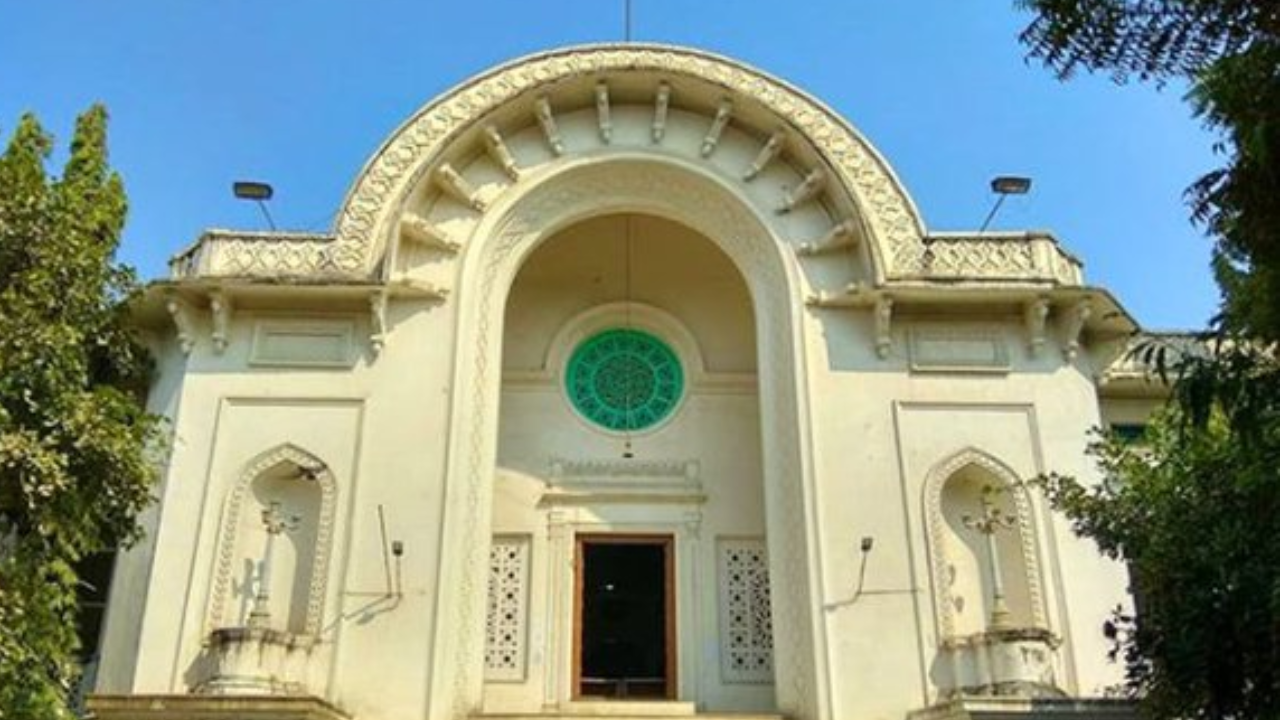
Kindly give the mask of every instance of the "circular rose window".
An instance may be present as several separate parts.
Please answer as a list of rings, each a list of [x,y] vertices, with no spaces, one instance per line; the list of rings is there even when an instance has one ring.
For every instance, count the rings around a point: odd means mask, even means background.
[[[668,345],[653,335],[633,329],[610,329],[590,337],[575,349],[569,361],[565,379],[567,394],[577,411],[592,422],[613,431],[636,431],[652,427],[668,417],[679,403],[683,389],[683,371],[677,356]]]

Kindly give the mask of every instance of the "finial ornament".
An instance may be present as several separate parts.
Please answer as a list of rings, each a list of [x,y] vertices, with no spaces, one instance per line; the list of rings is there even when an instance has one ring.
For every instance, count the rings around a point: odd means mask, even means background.
[[[300,516],[285,512],[280,502],[272,501],[262,510],[261,518],[267,537],[264,553],[259,565],[257,589],[247,626],[254,629],[267,629],[270,625],[269,592],[275,540],[277,536],[297,530],[301,521]]]
[[[980,495],[980,515],[963,514],[961,521],[964,526],[984,536],[990,567],[990,578],[992,589],[992,606],[989,624],[990,630],[1004,630],[1011,626],[1010,613],[1007,606],[1002,578],[1000,571],[1000,561],[996,533],[1014,528],[1017,523],[1017,518],[1005,512],[994,504],[991,496],[1000,491],[991,485],[987,485],[982,488]]]

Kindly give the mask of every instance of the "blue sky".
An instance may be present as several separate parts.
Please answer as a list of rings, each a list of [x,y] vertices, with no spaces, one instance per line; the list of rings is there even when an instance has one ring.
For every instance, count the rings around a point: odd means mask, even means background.
[[[272,210],[281,227],[326,230],[354,175],[385,137],[420,105],[472,74],[516,56],[553,47],[622,38],[622,0],[322,1],[24,0],[0,0],[0,133],[6,140],[22,111],[35,111],[59,140],[66,141],[75,115],[93,101],[105,101],[112,115],[111,158],[126,180],[132,208],[121,256],[148,278],[163,276],[167,259],[208,227],[262,227],[257,208],[230,197],[232,179],[265,179],[277,188]],[[1050,230],[1085,262],[1088,281],[1110,288],[1143,325],[1150,328],[1201,327],[1214,310],[1217,296],[1208,269],[1210,243],[1188,220],[1181,192],[1197,175],[1215,166],[1210,137],[1191,116],[1179,88],[1116,87],[1104,78],[1080,77],[1065,85],[1025,59],[1016,35],[1028,19],[1007,0],[794,0],[786,4],[761,0],[634,0],[634,39],[695,46],[734,57],[797,84],[841,113],[880,149],[906,185],[932,230],[975,229],[993,201],[987,183],[996,174],[1026,174],[1036,179],[1032,194],[1007,201],[993,228]]]

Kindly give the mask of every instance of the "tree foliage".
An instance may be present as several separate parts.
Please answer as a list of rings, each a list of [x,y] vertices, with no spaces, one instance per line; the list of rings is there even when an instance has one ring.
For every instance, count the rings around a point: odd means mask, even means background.
[[[1103,471],[1103,482],[1093,487],[1056,474],[1043,480],[1051,502],[1072,520],[1075,530],[1130,567],[1138,602],[1136,616],[1118,613],[1107,629],[1126,665],[1128,688],[1153,718],[1271,719],[1280,717],[1280,65],[1280,3],[1275,0],[1017,0],[1036,15],[1021,37],[1031,53],[1064,80],[1079,70],[1107,73],[1115,80],[1186,81],[1193,109],[1221,138],[1215,147],[1226,164],[1196,181],[1187,192],[1193,217],[1214,239],[1213,267],[1223,298],[1213,337],[1203,337],[1202,353],[1149,344],[1142,353],[1172,386],[1172,401],[1150,427],[1144,446],[1137,450],[1114,437],[1102,437],[1089,449]]]
[[[1193,217],[1215,237],[1214,268],[1223,296],[1222,316],[1226,327],[1258,339],[1280,342],[1280,3],[1275,0],[1016,0],[1036,15],[1021,37],[1032,55],[1065,80],[1079,70],[1107,73],[1117,80],[1186,81],[1190,85],[1189,99],[1201,119],[1222,137],[1216,148],[1226,157],[1226,164],[1195,182],[1188,191]]]
[[[1280,718],[1280,370],[1254,346],[1223,346],[1208,356],[1185,358],[1174,365],[1179,374],[1175,399],[1149,427],[1142,445],[1136,446],[1113,436],[1102,436],[1090,449],[1103,471],[1103,482],[1089,487],[1072,478],[1052,475],[1042,481],[1052,504],[1070,518],[1077,533],[1093,539],[1105,553],[1128,564],[1138,602],[1136,616],[1118,613],[1107,629],[1115,643],[1114,653],[1125,661],[1128,689],[1141,700],[1152,717],[1185,719]]]
[[[122,181],[107,165],[105,110],[95,106],[77,120],[68,160],[57,178],[46,173],[53,142],[32,115],[22,117],[0,161],[0,718],[65,717],[77,674],[75,618],[76,561],[136,537],[135,515],[148,503],[156,466],[150,452],[158,437],[158,420],[145,412],[140,399],[149,367],[148,355],[130,328],[125,305],[138,287],[131,271],[116,264],[114,258],[127,210]]]

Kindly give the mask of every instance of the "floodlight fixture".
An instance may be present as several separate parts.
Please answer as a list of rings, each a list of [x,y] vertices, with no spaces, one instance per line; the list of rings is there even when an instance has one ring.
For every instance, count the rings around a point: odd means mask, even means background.
[[[1027,194],[1031,188],[1032,182],[1031,178],[1016,176],[998,176],[991,181],[991,188],[993,193],[1004,195],[1020,195]]]
[[[1007,197],[1011,195],[1024,195],[1029,192],[1032,184],[1031,178],[1020,176],[996,176],[990,183],[991,190],[998,196],[986,218],[978,231],[979,234],[985,232]]]
[[[233,193],[236,198],[255,202],[259,207],[272,231],[277,229],[265,202],[273,197],[274,191],[269,183],[255,181],[233,181]]]

